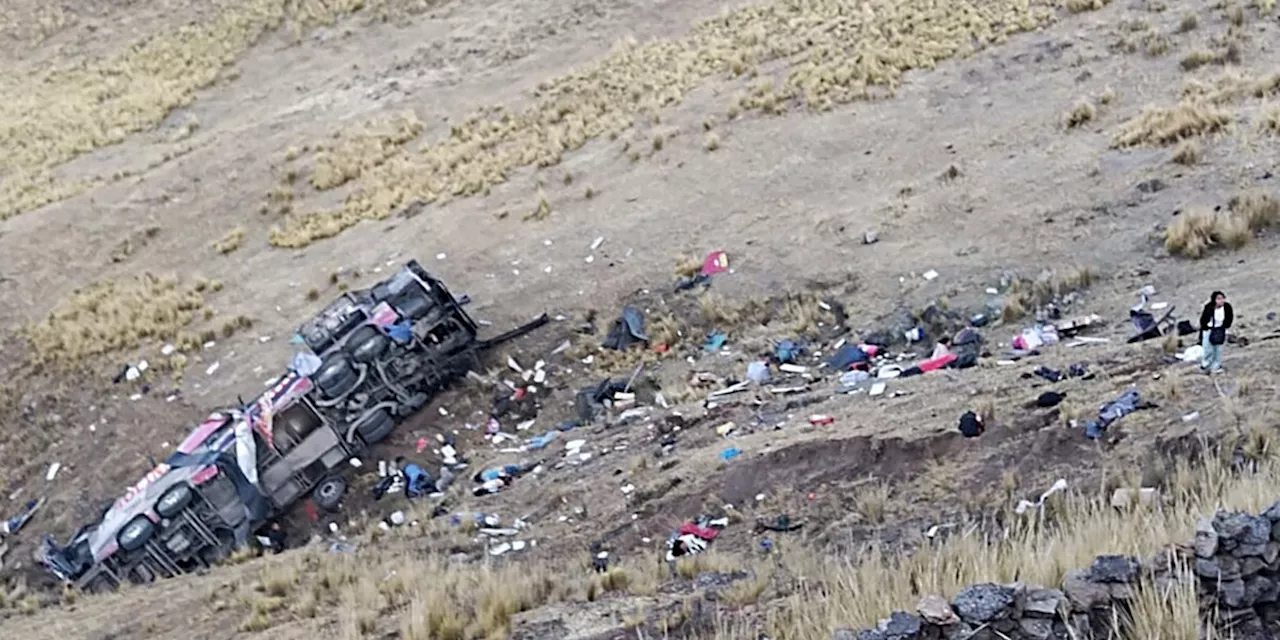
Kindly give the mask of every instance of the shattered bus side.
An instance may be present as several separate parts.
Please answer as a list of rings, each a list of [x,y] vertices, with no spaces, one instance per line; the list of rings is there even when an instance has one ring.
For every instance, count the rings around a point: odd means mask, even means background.
[[[216,412],[203,421],[164,463],[158,465],[103,512],[99,521],[78,531],[65,546],[46,538],[41,549],[42,562],[59,578],[89,592],[111,589],[125,581],[146,582],[214,564],[244,545],[264,522],[286,511],[309,493],[321,508],[336,510],[347,487],[340,471],[352,456],[389,436],[396,427],[477,362],[480,350],[519,336],[548,322],[546,316],[489,341],[477,341],[477,326],[445,286],[412,260],[396,274],[371,288],[345,293],[300,327],[298,335],[308,348],[260,397],[238,409]]]

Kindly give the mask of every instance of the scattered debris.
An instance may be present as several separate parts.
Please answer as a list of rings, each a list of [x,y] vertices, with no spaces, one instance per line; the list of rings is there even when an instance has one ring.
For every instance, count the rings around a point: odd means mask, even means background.
[[[984,432],[985,426],[983,418],[978,414],[971,410],[965,412],[960,418],[958,428],[964,437],[969,438],[979,437]]]
[[[1066,479],[1060,478],[1047,490],[1043,493],[1035,503],[1025,500],[1021,500],[1015,508],[1015,513],[1021,515],[1031,508],[1042,509],[1046,500],[1052,495],[1068,488],[1068,484]]]
[[[1137,389],[1129,389],[1117,398],[1104,404],[1099,411],[1098,418],[1089,422],[1086,427],[1086,436],[1090,439],[1099,439],[1110,425],[1127,415],[1139,410],[1159,407],[1155,403],[1143,402]]]
[[[1134,506],[1135,504],[1143,506],[1152,506],[1159,498],[1158,490],[1154,488],[1144,487],[1139,489],[1123,488],[1118,488],[1114,491],[1110,501],[1111,506],[1115,508],[1126,508]]]
[[[605,348],[622,351],[637,343],[648,343],[648,338],[644,333],[644,318],[640,311],[633,307],[625,306],[618,320],[617,318],[603,344]]]

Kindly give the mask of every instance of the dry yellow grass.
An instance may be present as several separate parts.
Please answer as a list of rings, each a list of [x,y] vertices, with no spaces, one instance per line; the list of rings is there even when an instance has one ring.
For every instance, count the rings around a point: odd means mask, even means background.
[[[56,365],[76,365],[87,358],[136,348],[145,340],[167,340],[180,342],[178,346],[188,348],[202,344],[202,336],[188,335],[182,332],[195,321],[198,313],[205,308],[204,291],[220,289],[220,284],[201,282],[186,285],[176,278],[145,274],[130,278],[97,282],[77,291],[57,305],[45,319],[25,326],[21,332],[31,343],[35,360]]]
[[[1063,116],[1063,123],[1067,129],[1075,128],[1094,120],[1097,114],[1096,108],[1089,101],[1081,101]]]
[[[1202,49],[1198,49],[1191,52],[1184,56],[1180,63],[1184,70],[1191,71],[1210,64],[1222,64],[1225,60],[1225,55],[1215,52]]]
[[[1271,227],[1280,222],[1280,202],[1267,193],[1251,192],[1233,198],[1227,211],[1218,212],[1205,210],[1183,213],[1165,232],[1165,248],[1170,254],[1194,259],[1202,257],[1211,249],[1219,246],[1232,249],[1240,248],[1250,243],[1255,233]]]
[[[1261,116],[1259,123],[1259,128],[1265,132],[1274,135],[1280,135],[1280,107],[1270,109]]]
[[[1086,266],[1076,266],[1059,272],[1050,274],[1049,278],[1036,280],[1022,279],[1013,281],[1007,290],[1001,312],[1002,321],[1012,322],[1032,312],[1066,294],[1085,290],[1098,280],[1099,274],[1093,268]]]
[[[1109,4],[1109,0],[1065,0],[1063,7],[1071,13],[1080,13],[1089,11],[1100,10]]]
[[[213,248],[220,254],[229,254],[239,249],[243,244],[246,233],[243,227],[236,227],[229,232],[213,244]]]
[[[264,34],[286,24],[297,29],[334,22],[341,15],[358,10],[385,10],[397,0],[235,0],[222,4],[218,12],[206,23],[187,24],[165,33],[155,34],[107,59],[33,69],[10,69],[0,76],[0,150],[0,220],[78,194],[90,183],[65,183],[53,177],[50,169],[88,151],[123,141],[128,135],[155,126],[173,109],[192,103],[198,90],[216,83],[220,73]]]
[[[1148,107],[1139,115],[1122,124],[1120,130],[1112,139],[1112,146],[1118,148],[1138,146],[1161,146],[1204,135],[1220,132],[1233,122],[1234,115],[1208,102],[1184,101],[1172,107],[1166,108]]]
[[[548,81],[539,86],[531,105],[519,111],[482,107],[452,130],[449,136],[414,152],[407,150],[384,159],[382,146],[373,152],[382,164],[354,161],[363,168],[355,190],[339,209],[293,214],[269,234],[273,246],[298,247],[337,234],[363,220],[384,219],[410,202],[438,203],[482,193],[505,180],[512,169],[530,165],[549,167],[596,136],[615,135],[638,124],[656,122],[662,109],[680,101],[687,92],[715,77],[751,76],[763,64],[784,59],[798,61],[779,84],[762,79],[735,109],[749,108],[776,114],[796,103],[816,110],[891,92],[907,70],[932,68],[941,60],[971,53],[975,47],[1003,42],[1009,35],[1039,27],[1052,19],[1052,5],[1043,1],[998,0],[993,2],[934,3],[928,0],[888,1],[825,0],[802,3],[778,1],[738,8],[698,25],[683,39],[619,43],[609,56],[575,73]]]
[[[1184,102],[1206,102],[1216,105],[1227,105],[1247,98],[1262,99],[1280,95],[1280,73],[1275,73],[1265,76],[1257,77],[1236,71],[1229,71],[1221,74],[1209,83],[1191,79],[1185,83],[1181,93]]]
[[[373,121],[354,131],[343,134],[334,149],[317,153],[310,182],[315,189],[324,190],[335,188],[361,176],[363,172],[381,164],[402,146],[415,138],[422,132],[424,125],[411,110]]]
[[[1195,30],[1198,26],[1198,15],[1192,11],[1187,11],[1183,16],[1179,24],[1178,31],[1181,33],[1186,33]]]
[[[1177,145],[1171,157],[1172,161],[1176,163],[1188,166],[1196,164],[1201,160],[1202,156],[1201,150],[1199,144],[1193,140],[1184,140]]]

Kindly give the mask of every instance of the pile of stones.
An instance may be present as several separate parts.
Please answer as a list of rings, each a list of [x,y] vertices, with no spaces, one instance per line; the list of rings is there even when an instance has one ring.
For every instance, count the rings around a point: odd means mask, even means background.
[[[949,601],[937,595],[924,595],[914,612],[894,611],[873,629],[836,631],[832,640],[1100,640],[1131,635],[1124,627],[1132,604],[1142,590],[1153,589],[1159,594],[1170,594],[1187,580],[1194,581],[1199,603],[1202,635],[1212,628],[1216,636],[1242,640],[1269,640],[1280,637],[1280,501],[1260,514],[1222,512],[1198,522],[1194,541],[1171,547],[1146,560],[1120,555],[1098,555],[1089,567],[1068,572],[1059,590],[1021,584],[974,584],[963,589]]]

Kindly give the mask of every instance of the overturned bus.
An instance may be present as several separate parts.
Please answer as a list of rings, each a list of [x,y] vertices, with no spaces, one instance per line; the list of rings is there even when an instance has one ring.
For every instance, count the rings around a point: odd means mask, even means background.
[[[255,531],[309,494],[321,509],[336,510],[347,487],[341,472],[353,456],[383,440],[434,396],[477,364],[482,351],[546,324],[546,315],[493,339],[478,340],[476,324],[444,285],[413,260],[393,276],[368,289],[346,292],[301,326],[296,334],[307,348],[296,356],[288,370],[254,401],[212,413],[166,458],[63,545],[45,537],[39,558],[55,576],[83,591],[108,591],[125,582],[143,583],[213,565],[247,544]]]

